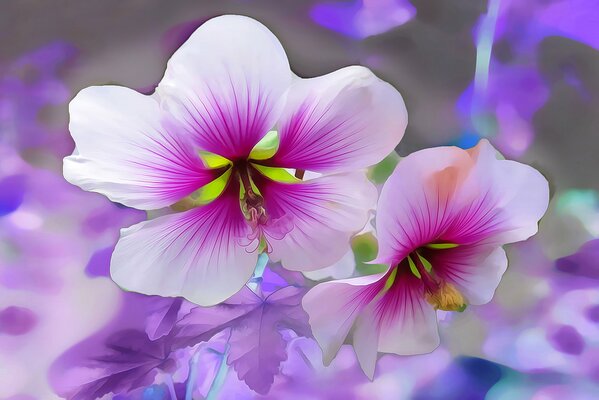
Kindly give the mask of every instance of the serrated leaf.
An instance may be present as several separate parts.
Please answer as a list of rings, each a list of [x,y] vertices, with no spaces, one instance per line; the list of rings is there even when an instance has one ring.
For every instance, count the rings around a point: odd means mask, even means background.
[[[281,362],[286,359],[286,342],[280,333],[280,329],[290,329],[300,336],[310,336],[310,329],[307,322],[307,316],[301,306],[301,299],[306,290],[289,286],[277,290],[264,298],[257,295],[246,287],[226,302],[212,307],[196,307],[178,323],[179,331],[176,339],[179,346],[192,346],[200,342],[208,340],[217,333],[225,329],[231,329],[228,363],[234,368],[238,375],[252,390],[262,394],[267,393],[274,380],[274,376],[278,373]]]

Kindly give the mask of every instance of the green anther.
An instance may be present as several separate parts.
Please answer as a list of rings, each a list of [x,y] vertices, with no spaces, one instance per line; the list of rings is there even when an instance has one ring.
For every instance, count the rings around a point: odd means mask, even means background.
[[[417,254],[417,255],[420,261],[423,265],[426,271],[430,273],[432,269],[432,264],[426,259],[418,253]]]
[[[291,174],[283,168],[271,167],[252,163],[252,166],[257,170],[263,175],[272,180],[279,182],[290,183],[295,183],[302,181]]]
[[[384,286],[383,291],[386,291],[390,289],[394,282],[397,274],[397,268],[394,268],[390,275],[387,279]]]
[[[408,256],[408,261],[411,272],[418,278],[421,279],[422,277],[415,264],[411,257],[412,256]]]
[[[463,304],[462,306],[455,311],[460,312],[464,312],[466,310],[467,306],[467,304]]]
[[[426,245],[427,248],[439,250],[440,249],[449,249],[458,247],[460,245],[453,243],[434,243]]]
[[[200,158],[203,162],[207,168],[218,168],[227,166],[232,164],[231,161],[217,154],[212,153],[205,151],[199,151]]]
[[[219,177],[215,179],[198,190],[190,195],[191,199],[195,205],[201,205],[206,204],[212,201],[218,197],[224,190],[228,182],[233,170],[229,169]]]
[[[251,151],[249,157],[250,160],[264,160],[272,158],[277,151],[280,143],[279,136],[277,131],[269,131],[254,147]]]

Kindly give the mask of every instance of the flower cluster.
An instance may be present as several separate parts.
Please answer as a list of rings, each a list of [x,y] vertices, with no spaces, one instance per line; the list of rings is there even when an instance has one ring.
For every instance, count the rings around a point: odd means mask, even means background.
[[[67,181],[129,207],[150,211],[153,218],[122,230],[110,263],[111,278],[126,290],[153,296],[151,302],[142,323],[146,325],[103,335],[104,352],[97,357],[85,384],[63,391],[73,398],[100,397],[107,393],[128,393],[178,370],[186,383],[182,390],[170,381],[171,392],[201,390],[186,367],[188,359],[173,356],[182,350],[198,356],[209,342],[224,340],[220,353],[250,388],[266,394],[287,357],[287,344],[292,338],[314,336],[323,351],[325,365],[331,362],[344,342],[351,342],[366,376],[374,377],[378,352],[415,355],[432,351],[439,343],[435,311],[464,311],[466,306],[489,302],[508,264],[502,245],[524,240],[533,235],[548,205],[549,191],[546,179],[532,167],[502,159],[486,139],[468,151],[450,146],[423,150],[403,158],[379,191],[366,171],[392,153],[407,129],[407,111],[400,93],[364,67],[351,66],[317,78],[303,79],[293,75],[281,44],[266,27],[247,17],[225,16],[206,21],[172,57],[154,94],[148,96],[117,86],[90,87],[80,92],[70,104],[70,130],[77,148],[63,163]],[[302,276],[338,263],[351,251],[352,238],[369,226],[373,214],[379,254],[373,262],[380,272],[368,274],[353,270],[349,279],[315,283]]]

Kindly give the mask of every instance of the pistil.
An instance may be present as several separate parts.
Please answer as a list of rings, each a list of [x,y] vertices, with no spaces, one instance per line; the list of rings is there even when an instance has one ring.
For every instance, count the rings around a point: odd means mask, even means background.
[[[264,200],[262,196],[255,192],[250,175],[249,166],[244,164],[240,166],[237,170],[244,192],[242,199],[242,209],[247,219],[254,228],[259,225],[263,225],[267,223],[268,219],[264,205]]]

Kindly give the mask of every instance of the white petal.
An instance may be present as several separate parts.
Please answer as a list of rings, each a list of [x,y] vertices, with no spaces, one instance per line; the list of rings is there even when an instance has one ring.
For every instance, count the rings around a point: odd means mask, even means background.
[[[379,79],[367,68],[356,66],[344,68],[321,77],[309,79],[296,79],[289,92],[287,105],[279,122],[280,147],[272,162],[278,166],[323,172],[337,172],[354,170],[376,164],[393,151],[403,136],[407,125],[407,112],[402,97],[398,91],[389,84]]]
[[[151,295],[172,296],[182,296],[195,303],[204,306],[214,305],[226,299],[241,289],[251,276],[257,261],[257,253],[252,253],[238,244],[245,240],[249,232],[239,206],[239,202],[236,193],[225,193],[215,201],[205,206],[184,212],[161,217],[135,225],[122,231],[111,261],[111,275],[114,281],[125,289]]]
[[[378,354],[378,341],[379,333],[376,328],[376,320],[373,314],[373,310],[368,307],[360,314],[355,323],[355,329],[353,335],[353,346],[359,362],[362,369],[368,378],[372,380],[374,376]]]
[[[285,52],[277,38],[263,25],[251,18],[233,15],[226,15],[209,20],[196,30],[186,42],[177,50],[169,61],[165,75],[157,90],[169,110],[185,123],[187,131],[194,136],[203,149],[231,159],[247,156],[255,144],[271,129],[278,118],[284,100],[283,95],[289,87],[292,75]]]
[[[268,240],[272,248],[271,260],[280,260],[285,268],[302,271],[308,271],[326,267],[340,260],[350,249],[350,238],[364,227],[368,220],[370,211],[374,208],[377,193],[374,185],[360,172],[324,176],[316,179],[290,184],[271,181],[262,186],[267,213],[274,219],[284,216],[290,219],[294,228],[281,239],[275,238]]]
[[[474,262],[462,263],[459,268],[454,268],[455,283],[458,287],[460,291],[466,298],[469,304],[479,305],[488,303],[492,298],[508,265],[507,257],[504,248],[498,247],[481,260],[474,260]]]
[[[64,176],[70,182],[86,190],[100,193],[117,202],[140,209],[156,209],[171,205],[214,179],[213,173],[205,168],[195,151],[195,147],[188,136],[180,135],[160,109],[155,99],[126,88],[113,86],[98,87],[83,89],[70,103],[70,131],[77,146],[75,152],[64,160]]]
[[[372,284],[376,284],[386,274],[382,273],[358,278],[321,283],[310,290],[304,297],[302,301],[302,306],[309,316],[309,322],[314,336],[323,351],[323,360],[326,366],[331,362],[348,335],[356,319],[371,300],[369,291]]]

